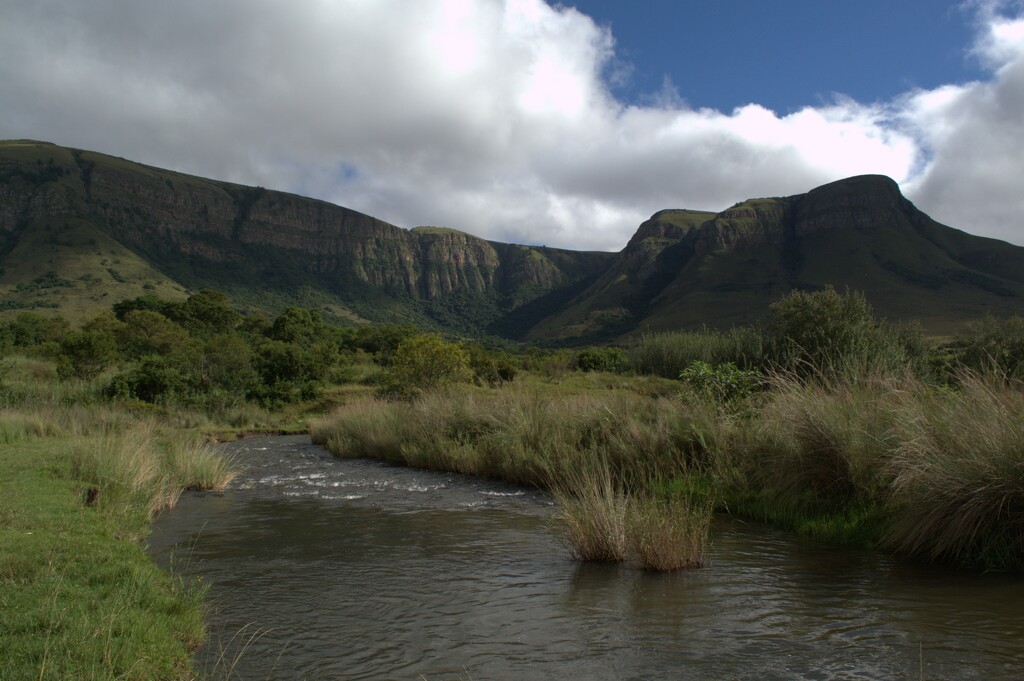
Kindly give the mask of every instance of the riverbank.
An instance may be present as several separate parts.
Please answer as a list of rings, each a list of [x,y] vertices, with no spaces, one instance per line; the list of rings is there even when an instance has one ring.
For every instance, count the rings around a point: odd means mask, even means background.
[[[149,558],[144,545],[153,515],[172,507],[183,489],[221,489],[231,478],[233,470],[204,439],[123,408],[97,403],[92,386],[82,383],[55,384],[46,365],[21,358],[8,361],[3,395],[6,406],[0,410],[0,614],[0,679],[190,679],[191,654],[204,638],[203,585],[184,581],[159,569]]]
[[[770,376],[765,390],[729,399],[683,391],[661,395],[650,382],[605,375],[606,390],[566,386],[556,391],[524,378],[515,386],[491,392],[460,388],[406,402],[366,400],[347,405],[311,424],[312,438],[340,456],[377,458],[405,465],[479,475],[556,490],[567,480],[566,498],[591,502],[583,514],[604,519],[591,531],[616,546],[630,543],[630,498],[661,501],[661,508],[687,508],[687,513],[669,512],[683,525],[710,507],[770,523],[841,545],[875,548],[927,560],[1002,570],[1024,569],[1024,493],[1019,474],[1024,441],[1024,389],[999,374],[963,373],[955,389],[928,385],[910,374],[854,372],[807,379],[785,374]],[[620,560],[621,552],[600,549],[595,557]]]

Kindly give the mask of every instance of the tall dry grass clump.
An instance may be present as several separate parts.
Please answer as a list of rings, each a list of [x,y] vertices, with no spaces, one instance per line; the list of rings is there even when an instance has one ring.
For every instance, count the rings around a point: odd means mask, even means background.
[[[668,495],[641,494],[630,499],[626,522],[629,551],[644,569],[655,571],[667,571],[704,567],[714,507],[711,498],[693,491]]]
[[[363,457],[402,463],[402,427],[403,423],[394,404],[383,400],[372,399],[353,402],[341,407],[326,417],[310,422],[310,433],[313,441],[326,447],[337,456],[349,458]]]
[[[937,390],[918,394],[905,402],[900,412],[900,443],[893,454],[889,469],[893,477],[892,497],[896,510],[888,544],[897,551],[937,559],[1016,569],[1024,568],[1024,385],[995,374],[964,373],[959,378],[960,391]]]
[[[190,434],[179,433],[164,446],[163,464],[171,476],[174,485],[182,489],[201,491],[206,490],[222,490],[236,477],[238,472],[233,460],[208,442],[201,438]]]
[[[129,429],[114,431],[103,436],[89,440],[78,448],[73,458],[73,474],[91,486],[86,492],[87,503],[107,513],[124,513],[133,508],[144,508],[150,516],[174,506],[184,489],[223,489],[235,475],[233,465],[210,446],[192,438],[181,436],[169,442],[162,442],[154,423],[144,422]]]
[[[885,497],[889,482],[886,463],[896,443],[894,430],[897,401],[900,395],[917,389],[917,382],[911,376],[863,375],[817,376],[807,381],[792,374],[776,374],[772,380],[772,389],[758,417],[756,437],[749,443],[755,450],[744,452],[755,485],[773,505],[791,510],[824,510]]]
[[[551,489],[559,505],[567,538],[575,554],[580,560],[613,562],[625,560],[627,553],[627,532],[626,519],[630,502],[607,461],[599,461],[552,481]]]

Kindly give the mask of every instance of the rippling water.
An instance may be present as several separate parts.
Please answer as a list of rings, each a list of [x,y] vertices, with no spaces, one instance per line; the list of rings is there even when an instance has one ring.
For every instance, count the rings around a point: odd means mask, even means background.
[[[1024,579],[1006,575],[982,575],[900,562],[875,553],[827,548],[769,529],[722,518],[716,526],[711,565],[700,571],[652,574],[627,566],[575,562],[560,537],[553,503],[543,493],[461,476],[410,470],[367,461],[339,461],[304,437],[250,439],[232,444],[247,472],[224,494],[189,494],[155,525],[150,547],[159,561],[210,584],[212,641],[200,651],[197,666],[223,679],[231,668],[242,679],[712,679],[1024,679]]]

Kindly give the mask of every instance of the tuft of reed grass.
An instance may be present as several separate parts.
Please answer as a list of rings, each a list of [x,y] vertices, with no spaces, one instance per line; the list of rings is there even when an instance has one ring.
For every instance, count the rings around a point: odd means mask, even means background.
[[[174,506],[184,489],[223,489],[235,475],[232,464],[211,447],[192,437],[180,436],[168,443],[161,443],[156,426],[151,422],[142,422],[129,429],[113,431],[101,437],[88,440],[78,448],[73,458],[73,474],[91,487],[89,503],[104,513],[122,513],[132,508],[144,508],[150,516]]]
[[[744,369],[759,367],[764,363],[766,350],[764,337],[758,330],[750,327],[736,327],[727,331],[719,331],[705,328],[697,331],[656,333],[643,335],[629,350],[630,363],[636,372],[674,379],[684,370],[699,361],[714,365],[731,362]]]
[[[234,460],[198,436],[178,432],[165,447],[163,464],[169,471],[174,485],[182,489],[201,491],[206,490],[223,490],[238,474]]]
[[[981,374],[970,372],[959,375],[959,391],[930,391],[905,402],[900,413],[900,443],[894,452],[888,468],[893,476],[892,499],[896,508],[893,525],[886,543],[896,551],[934,559],[986,565],[993,568],[1024,568],[1024,390],[1020,384],[995,373]]]
[[[681,494],[673,494],[666,498],[655,494],[644,494],[631,498],[626,516],[627,542],[630,553],[644,569],[661,572],[704,567],[714,507],[711,499],[692,491]]]
[[[857,375],[819,376],[812,380],[802,380],[791,374],[775,374],[772,379],[772,391],[757,419],[757,437],[749,443],[756,451],[745,453],[748,466],[752,465],[755,484],[779,507],[790,510],[831,510],[863,499],[884,497],[889,483],[885,464],[894,445],[895,398],[917,384],[910,377],[899,380],[886,376]]]
[[[553,482],[551,489],[559,505],[567,537],[574,553],[580,560],[612,562],[625,560],[627,553],[627,517],[629,501],[617,482],[607,461],[601,461],[576,471]]]

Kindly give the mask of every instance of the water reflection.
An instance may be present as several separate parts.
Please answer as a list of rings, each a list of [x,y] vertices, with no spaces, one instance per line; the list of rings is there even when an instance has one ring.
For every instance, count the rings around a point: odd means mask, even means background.
[[[187,495],[177,510],[159,519],[152,540],[153,553],[165,561],[173,547],[192,547],[187,570],[211,581],[212,624],[223,640],[256,626],[271,630],[248,648],[238,667],[241,678],[389,679],[526,679],[549,678],[626,679],[910,679],[1015,678],[1024,663],[1024,616],[1017,607],[1024,590],[1018,577],[966,574],[896,562],[877,553],[830,550],[770,529],[727,520],[718,523],[709,569],[660,575],[621,566],[573,562],[555,527],[550,500],[544,494],[457,476],[405,470],[362,461],[339,461],[300,438],[275,438],[239,443],[250,470],[224,495]],[[218,663],[218,641],[200,652],[200,667]]]

